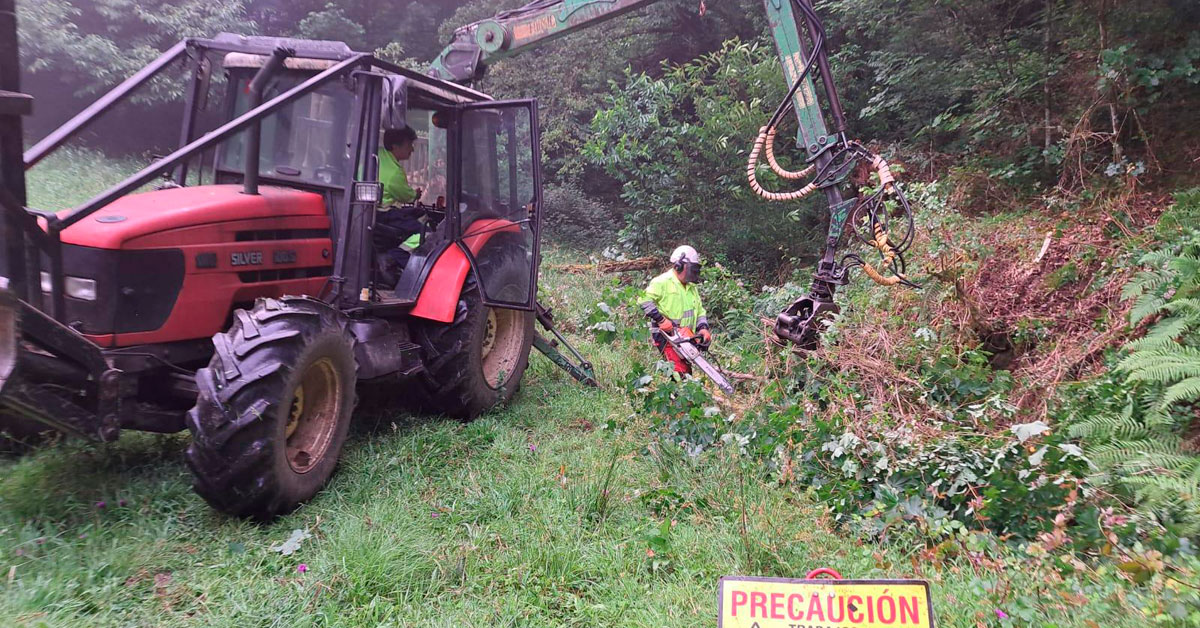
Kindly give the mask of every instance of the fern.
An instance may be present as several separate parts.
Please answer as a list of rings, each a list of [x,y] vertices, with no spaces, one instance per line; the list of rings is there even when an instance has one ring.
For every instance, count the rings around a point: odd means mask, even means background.
[[[1161,406],[1168,406],[1177,402],[1192,401],[1200,398],[1200,376],[1193,376],[1171,385],[1162,393]]]
[[[1140,261],[1145,267],[1122,290],[1123,297],[1134,300],[1129,319],[1134,324],[1156,315],[1160,317],[1141,339],[1125,344],[1124,355],[1106,381],[1093,384],[1101,400],[1093,400],[1085,412],[1076,412],[1068,433],[1084,441],[1089,458],[1100,467],[1101,477],[1164,522],[1170,522],[1181,534],[1200,535],[1200,455],[1188,449],[1184,438],[1190,435],[1200,401],[1200,233],[1193,233],[1190,242],[1145,254]]]
[[[1136,351],[1168,347],[1183,335],[1200,325],[1200,315],[1194,321],[1187,317],[1174,317],[1161,321],[1150,328],[1144,337],[1130,343],[1126,348]]]
[[[1123,429],[1128,421],[1133,428],[1140,427],[1140,423],[1127,418],[1125,414],[1098,413],[1071,425],[1068,429],[1068,433],[1074,438],[1101,441]]]
[[[1129,381],[1166,384],[1191,377],[1200,376],[1200,348],[1187,347],[1177,344],[1142,350],[1136,350],[1118,364],[1118,369],[1127,372]]]

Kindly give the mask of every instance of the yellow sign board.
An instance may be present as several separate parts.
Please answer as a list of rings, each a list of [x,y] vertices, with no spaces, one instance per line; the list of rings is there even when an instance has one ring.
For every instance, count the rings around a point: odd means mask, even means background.
[[[719,581],[719,628],[934,628],[934,619],[928,582],[914,580],[812,580],[727,576]]]

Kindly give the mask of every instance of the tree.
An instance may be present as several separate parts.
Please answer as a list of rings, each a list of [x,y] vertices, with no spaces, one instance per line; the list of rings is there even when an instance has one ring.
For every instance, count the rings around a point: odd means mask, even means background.
[[[186,37],[207,37],[223,31],[252,32],[255,25],[246,21],[243,0],[40,0],[19,4],[21,48],[26,69],[33,75],[53,74],[77,96],[91,96],[122,80],[155,58],[171,45]],[[159,83],[147,100],[165,100],[177,96],[178,90]]]
[[[89,101],[131,75],[183,37],[210,36],[223,31],[250,32],[256,25],[247,21],[242,0],[41,0],[18,3],[21,51],[26,72],[23,85],[35,98],[35,112],[26,131],[32,136],[44,134],[83,108]],[[173,140],[178,118],[161,108],[163,104],[178,100],[182,92],[182,82],[165,78],[152,82],[134,95],[133,107],[126,106],[106,117],[106,127],[95,131],[102,145],[123,150],[142,150]]]
[[[684,240],[702,246],[707,253],[749,272],[768,273],[789,258],[813,253],[822,242],[820,213],[812,203],[800,206],[766,202],[753,195],[745,182],[745,165],[751,140],[787,91],[774,49],[769,43],[729,41],[718,51],[679,66],[666,66],[662,78],[630,73],[614,85],[590,125],[591,137],[584,146],[587,163],[602,168],[629,209],[625,216],[624,240],[638,248],[663,251]],[[769,185],[785,186],[764,173],[762,177]],[[787,152],[781,141],[780,152]]]

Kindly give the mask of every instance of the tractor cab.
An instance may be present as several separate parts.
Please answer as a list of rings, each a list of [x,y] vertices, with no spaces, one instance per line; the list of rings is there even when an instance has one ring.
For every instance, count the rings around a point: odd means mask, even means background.
[[[487,301],[531,310],[536,289],[536,252],[540,197],[540,176],[535,102],[527,101],[497,103],[477,91],[425,77],[391,71],[379,60],[371,72],[353,73],[345,80],[328,82],[263,119],[258,150],[257,178],[262,184],[283,186],[320,193],[333,214],[343,207],[349,229],[364,239],[347,251],[347,261],[359,270],[365,281],[342,293],[343,304],[351,307],[396,309],[417,306],[433,266],[450,249],[481,276]],[[410,186],[421,194],[403,205],[383,206],[382,195],[371,183],[378,180],[382,140],[386,131],[409,128],[417,134],[411,156],[401,164]],[[475,258],[481,245],[500,235],[515,257],[523,259],[530,283],[518,293],[497,294]],[[270,57],[233,51],[221,60],[229,84],[224,105],[227,120],[246,113],[254,103],[251,85]],[[299,47],[262,95],[263,101],[298,86],[335,64],[333,59],[306,58]],[[246,182],[249,134],[241,134],[216,149],[213,177],[218,184]],[[408,216],[407,228],[397,229],[381,218],[387,214]],[[324,50],[338,50],[338,43],[312,42]],[[236,38],[240,41],[273,44],[265,38]],[[429,297],[417,315],[431,309]],[[398,268],[388,262],[398,257],[404,261]],[[373,194],[380,194],[370,213]],[[444,311],[433,316],[444,320]]]
[[[411,157],[400,164],[411,187],[421,195],[400,207],[382,207],[382,194],[367,230],[371,239],[361,247],[360,266],[369,280],[349,297],[361,297],[364,286],[369,292],[365,307],[415,305],[431,265],[453,244],[469,260],[474,254],[466,239],[511,228],[510,245],[519,247],[529,263],[531,284],[516,301],[529,308],[536,278],[533,266],[538,197],[536,114],[532,101],[495,103],[479,92],[426,78],[398,74],[379,68],[356,77],[364,89],[360,96],[350,81],[330,82],[263,120],[258,168],[260,181],[309,189],[325,195],[328,207],[337,207],[345,201],[363,211],[365,198],[346,196],[357,188],[360,196],[374,194],[369,184],[378,178],[382,139],[387,130],[410,128],[417,134]],[[225,105],[229,120],[249,110],[250,85],[268,57],[232,52],[222,60],[230,84]],[[284,92],[332,65],[333,61],[301,58],[285,60],[282,71],[263,98]],[[246,169],[244,137],[235,138],[216,151],[216,182],[244,182]],[[377,218],[397,210],[415,218],[420,227],[403,233],[391,230]],[[420,242],[402,268],[386,269],[388,253],[411,242]],[[476,227],[472,233],[472,224],[481,219],[508,221]]]

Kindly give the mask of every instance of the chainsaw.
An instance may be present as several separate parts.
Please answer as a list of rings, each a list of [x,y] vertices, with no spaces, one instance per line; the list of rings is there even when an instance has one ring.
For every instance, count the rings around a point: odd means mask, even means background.
[[[703,341],[700,336],[692,334],[688,328],[681,328],[678,332],[661,332],[668,341],[675,349],[678,355],[704,373],[719,388],[727,394],[732,394],[734,390],[731,384],[717,367],[706,359],[701,353],[701,348]]]

